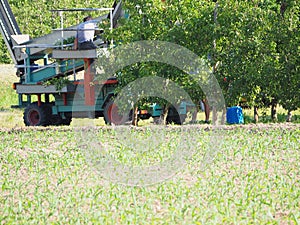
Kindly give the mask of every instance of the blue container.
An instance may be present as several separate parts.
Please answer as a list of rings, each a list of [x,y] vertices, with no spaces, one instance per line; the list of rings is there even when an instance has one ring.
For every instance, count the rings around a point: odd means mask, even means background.
[[[242,110],[242,108],[238,106],[234,106],[234,107],[227,108],[226,119],[227,119],[227,123],[232,124],[243,124],[244,122],[244,118]]]

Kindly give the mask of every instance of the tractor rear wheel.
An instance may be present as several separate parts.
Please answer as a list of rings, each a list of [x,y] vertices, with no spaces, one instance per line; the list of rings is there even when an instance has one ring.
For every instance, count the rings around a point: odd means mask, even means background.
[[[106,124],[122,125],[123,124],[129,120],[129,116],[123,115],[125,114],[120,113],[118,106],[115,104],[113,100],[111,100],[105,105],[104,110],[104,119]]]
[[[35,102],[30,104],[26,107],[26,108],[24,112],[24,117],[23,115],[24,122],[26,126],[45,126],[49,125],[47,109],[47,106],[43,104],[40,106]]]

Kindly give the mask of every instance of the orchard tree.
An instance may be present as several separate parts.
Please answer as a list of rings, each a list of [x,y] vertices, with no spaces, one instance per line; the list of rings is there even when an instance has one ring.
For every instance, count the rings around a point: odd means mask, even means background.
[[[176,1],[171,0],[167,1],[156,0],[145,3],[144,1],[124,1],[124,8],[129,11],[130,16],[128,20],[120,21],[120,26],[115,30],[111,34],[116,44],[126,44],[142,40],[156,40],[174,43],[184,47],[201,56],[207,56],[208,46],[212,47],[212,30],[210,30],[210,40],[201,41],[198,37],[202,37],[199,33],[195,35],[193,32],[201,32],[205,33],[205,31],[198,29],[199,25],[195,28],[197,22],[201,21],[202,14],[199,10],[205,11],[205,5],[205,1],[199,1],[195,2],[190,0]],[[122,70],[120,78],[121,83],[124,87],[129,83],[139,78],[147,76],[158,76],[177,83],[187,92],[194,102],[199,102],[203,95],[203,93],[197,82],[191,79],[189,75],[180,70],[176,67],[155,62],[139,62]],[[170,103],[161,99],[155,99],[164,107],[164,119],[166,119]],[[208,16],[203,24],[208,22],[212,17]],[[181,59],[186,61],[187,65],[190,63],[188,59]],[[144,98],[147,102],[150,99]],[[108,36],[107,39],[112,38]]]
[[[266,96],[270,98],[265,100],[266,106],[271,105],[271,116],[274,122],[277,120],[276,108],[279,102],[287,111],[290,116],[292,111],[299,107],[299,87],[299,64],[299,8],[297,1],[275,1],[271,4],[264,6],[268,12],[268,17],[264,20],[268,22],[269,26],[265,26],[266,34],[267,38],[263,39],[263,43],[265,43],[266,48],[265,48],[269,55],[266,55],[266,61],[264,62],[262,83],[265,88]]]
[[[218,18],[215,36],[216,36],[215,60],[221,61],[217,74],[219,81],[222,85],[227,104],[232,105],[237,105],[242,98],[246,98],[249,105],[254,107],[256,122],[258,119],[257,108],[272,106],[272,115],[275,120],[277,103],[291,102],[295,105],[296,99],[299,99],[297,91],[297,83],[299,76],[296,71],[299,64],[296,60],[299,57],[291,57],[299,55],[299,37],[299,32],[295,28],[291,30],[291,23],[295,27],[300,16],[293,16],[289,15],[289,20],[283,19],[290,8],[295,12],[298,8],[294,1],[286,2],[279,4],[275,1],[262,2],[258,1],[248,1],[242,2],[219,0]],[[282,87],[283,79],[285,83],[292,84],[293,88]],[[285,60],[287,55],[289,55],[290,63]],[[289,76],[290,81],[284,78]],[[290,98],[286,96],[289,92]],[[294,67],[288,66],[289,65],[294,65]]]
[[[242,2],[230,1],[218,1],[219,5],[218,10],[218,17],[215,31],[216,47],[213,53],[215,60],[220,62],[221,67],[215,72],[223,88],[224,93],[227,105],[236,105],[240,102],[241,98],[246,98],[250,106],[256,106],[262,102],[260,97],[263,91],[262,82],[264,62],[267,61],[265,50],[266,46],[263,42],[265,34],[265,30],[263,28],[268,21],[264,19],[268,12],[266,12],[257,6],[255,2]]]
[[[300,52],[300,7],[298,1],[282,1],[280,9],[280,17],[274,25],[274,30],[275,30],[279,65],[279,75],[277,79],[280,82],[281,86],[276,92],[278,93],[279,101],[278,102],[288,111],[287,120],[289,122],[291,121],[292,113],[295,110],[300,107],[300,62],[299,58]]]

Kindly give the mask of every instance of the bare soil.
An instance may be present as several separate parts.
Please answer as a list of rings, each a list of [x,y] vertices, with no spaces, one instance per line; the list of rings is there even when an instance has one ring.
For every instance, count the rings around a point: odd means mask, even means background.
[[[18,77],[16,75],[16,69],[14,65],[8,64],[0,64],[0,80],[2,84],[2,81],[7,81],[8,83],[12,83],[18,81]]]
[[[228,130],[235,130],[235,129],[251,131],[251,130],[255,131],[271,130],[276,129],[291,130],[300,131],[300,124],[290,123],[275,123],[269,124],[260,123],[256,124],[236,125],[230,125],[216,126],[203,124],[193,125],[172,126],[154,125],[135,127],[130,125],[129,127],[132,129],[142,130],[151,127],[156,127],[161,126],[161,128],[172,129],[195,129],[204,130],[208,131],[213,129]],[[45,131],[49,130],[66,131],[79,130],[77,129],[84,130],[111,130],[117,128],[114,126],[110,126],[80,127],[64,126],[62,127],[20,127],[8,128],[0,127],[0,132],[16,133],[21,132],[28,130]]]

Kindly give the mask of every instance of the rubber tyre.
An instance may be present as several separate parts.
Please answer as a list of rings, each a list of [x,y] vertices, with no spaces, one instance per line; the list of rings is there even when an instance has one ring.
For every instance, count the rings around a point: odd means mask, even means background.
[[[23,118],[26,126],[45,126],[49,125],[48,114],[47,106],[43,104],[40,106],[39,107],[37,103],[30,103],[25,109]]]
[[[182,125],[182,123],[179,116],[175,117],[177,116],[173,116],[171,117],[167,117],[166,120],[167,125],[168,124],[172,124],[173,123],[177,125]]]
[[[66,119],[62,119],[61,125],[64,125],[69,126],[71,124],[72,120],[72,118],[70,117],[66,117]]]
[[[53,113],[49,114],[49,125],[54,126],[58,126],[62,125],[62,119],[60,115],[53,115],[51,114]]]
[[[61,125],[62,120],[60,116],[58,115],[52,115],[52,107],[54,104],[54,102],[49,102],[51,103],[47,103],[45,104],[48,120],[49,125],[53,126],[57,126]]]
[[[173,123],[177,125],[182,125],[184,122],[186,118],[186,115],[179,115],[179,114],[175,108],[170,108],[169,111],[168,115],[166,119],[166,123],[168,124],[172,124]]]
[[[111,100],[105,105],[104,110],[104,120],[106,124],[110,125],[112,124],[117,125],[121,125],[125,123],[125,122],[129,120],[129,116],[123,116],[123,115],[118,113],[118,108],[116,104]]]
[[[48,124],[52,126],[71,125],[72,117],[67,117],[64,119],[62,119],[61,115],[53,115],[52,112],[52,105],[53,107],[55,103],[54,102],[50,102],[50,103],[45,104],[46,112],[47,112]]]
[[[49,121],[49,125],[56,126],[67,125],[67,126],[71,124],[72,120],[72,118],[68,117],[65,119],[61,119],[63,118],[59,115],[50,115],[49,118],[50,118]]]

